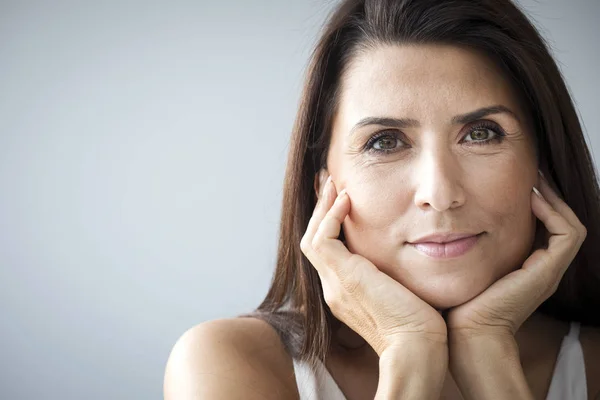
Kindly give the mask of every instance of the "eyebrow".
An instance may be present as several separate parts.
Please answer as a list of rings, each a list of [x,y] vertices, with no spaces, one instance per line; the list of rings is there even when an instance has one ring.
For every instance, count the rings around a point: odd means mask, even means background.
[[[516,113],[507,107],[502,105],[494,105],[492,106],[484,107],[468,113],[455,116],[451,119],[451,124],[467,124],[473,122],[490,115],[503,113],[508,114],[520,122],[520,120]],[[380,125],[398,128],[399,129],[418,127],[420,124],[418,120],[407,118],[375,117],[367,117],[360,120],[350,131],[350,137],[359,128],[370,125]]]

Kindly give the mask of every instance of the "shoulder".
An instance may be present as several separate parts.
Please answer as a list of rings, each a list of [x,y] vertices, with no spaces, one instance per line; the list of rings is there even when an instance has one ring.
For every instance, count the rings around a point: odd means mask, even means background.
[[[267,399],[298,398],[292,360],[274,329],[266,322],[256,318],[231,318],[204,322],[186,331],[176,342],[167,361],[164,380],[164,400],[183,399],[187,400],[220,398]]]
[[[584,356],[585,362],[586,376],[588,387],[588,395],[590,399],[600,399],[600,381],[596,378],[600,376],[600,327],[583,326],[582,324],[580,335],[580,341]]]

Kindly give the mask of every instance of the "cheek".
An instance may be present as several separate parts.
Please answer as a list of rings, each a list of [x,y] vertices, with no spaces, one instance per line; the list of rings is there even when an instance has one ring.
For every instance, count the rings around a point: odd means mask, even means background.
[[[397,167],[393,174],[386,174],[379,170],[377,174],[355,173],[350,180],[344,181],[344,186],[348,191],[351,201],[351,209],[343,224],[343,229],[347,247],[351,252],[365,256],[379,267],[394,263],[397,256],[397,252],[405,233],[401,227],[407,222],[412,205],[410,194],[406,188],[410,185]]]
[[[490,180],[487,182],[480,182],[471,193],[476,193],[475,198],[475,203],[480,204],[495,221],[499,226],[506,225],[508,221],[517,219],[531,212],[530,203],[530,193],[531,189],[515,180],[501,179],[503,180]]]
[[[484,213],[489,217],[490,237],[495,250],[488,249],[489,254],[496,254],[499,274],[502,275],[519,266],[528,255],[534,239],[536,219],[531,210],[531,187],[529,173],[521,174],[506,174],[504,179],[498,180],[482,185],[477,191],[479,199],[478,203],[482,206]],[[523,179],[514,179],[513,176],[521,176]]]
[[[394,176],[388,176],[381,173],[377,174],[367,174],[355,175],[351,181],[344,182],[351,199],[351,210],[344,223],[347,229],[358,232],[376,231],[380,234],[385,234],[385,230],[397,222],[399,218],[409,210],[411,203],[406,181],[399,173]]]

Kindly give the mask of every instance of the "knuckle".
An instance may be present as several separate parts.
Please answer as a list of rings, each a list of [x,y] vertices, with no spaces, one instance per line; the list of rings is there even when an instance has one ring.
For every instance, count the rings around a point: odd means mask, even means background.
[[[323,292],[323,296],[325,301],[331,310],[334,314],[339,313],[341,306],[342,303],[340,297],[334,293],[333,292],[332,290],[324,290]]]
[[[572,239],[573,237],[573,242],[580,244],[584,241],[587,235],[587,229],[580,223],[572,227],[571,234]]]
[[[548,291],[546,295],[546,299],[552,296],[558,289],[560,283],[560,279],[555,281],[549,286]]]
[[[345,292],[349,294],[354,295],[360,292],[361,278],[355,273],[356,269],[352,262],[348,262],[349,265],[345,265],[343,269],[339,268],[333,269],[341,285]]]
[[[325,244],[321,234],[317,233],[313,238],[311,242],[311,246],[314,251],[318,253],[322,251],[323,249],[324,244]]]
[[[547,285],[548,290],[546,294],[547,299],[549,297],[557,291],[559,285],[563,275],[563,271],[561,270],[559,271],[552,271],[548,273],[546,278],[545,281]]]
[[[576,242],[579,241],[580,237],[580,232],[576,227],[572,227],[572,228],[569,233],[569,235],[571,239],[572,242]]]
[[[346,292],[350,295],[354,296],[360,292],[360,280],[358,279],[353,275],[345,275],[339,277],[340,281],[340,283],[342,286],[345,292]]]
[[[310,245],[307,235],[303,236],[300,242],[300,248],[302,252],[306,255],[309,251],[310,249]]]
[[[582,224],[580,224],[579,229],[580,235],[580,237],[583,241],[587,236],[587,232],[588,232],[586,227]]]
[[[364,280],[360,273],[359,274],[355,265],[345,265],[343,270],[337,271],[336,272],[343,293],[351,297],[355,300],[360,302],[364,300],[365,293],[363,285]]]

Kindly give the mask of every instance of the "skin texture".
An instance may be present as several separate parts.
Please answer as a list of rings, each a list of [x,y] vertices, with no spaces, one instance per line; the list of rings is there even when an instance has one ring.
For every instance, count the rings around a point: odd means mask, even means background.
[[[381,270],[437,309],[445,309],[465,303],[482,292],[498,279],[519,267],[531,252],[535,234],[535,217],[531,211],[531,189],[538,182],[537,165],[533,133],[511,84],[489,58],[470,49],[441,45],[398,46],[382,45],[357,55],[343,76],[339,105],[334,118],[327,168],[338,191],[345,189],[352,200],[352,209],[342,225],[348,249],[367,258]],[[446,232],[483,233],[474,248],[460,257],[437,259],[426,256],[407,243],[431,234]],[[498,105],[508,108],[512,113],[495,113],[465,124],[451,121],[455,116]],[[385,123],[352,128],[366,116],[415,120],[411,126],[398,127]],[[374,149],[366,148],[373,135],[382,131],[387,133],[373,143]],[[499,142],[495,130],[505,135]],[[488,126],[478,126],[483,121],[487,121]],[[389,153],[377,152],[389,148]]]

